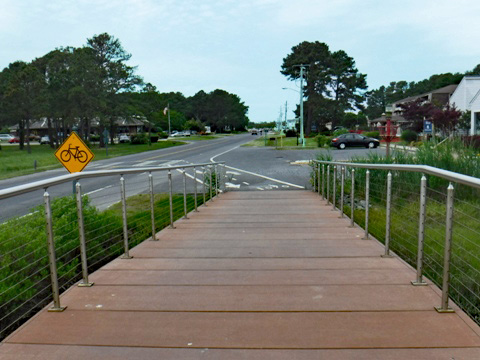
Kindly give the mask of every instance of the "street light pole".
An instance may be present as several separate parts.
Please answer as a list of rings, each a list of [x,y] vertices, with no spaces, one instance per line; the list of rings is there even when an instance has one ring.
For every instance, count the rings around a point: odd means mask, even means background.
[[[170,115],[170,109],[169,102],[167,106],[168,116],[168,125],[169,129],[168,133],[170,137],[171,135],[171,130]]]
[[[304,130],[304,126],[303,122],[304,118],[303,109],[303,73],[305,68],[304,66],[300,66],[300,136],[302,144],[302,147],[305,147]]]

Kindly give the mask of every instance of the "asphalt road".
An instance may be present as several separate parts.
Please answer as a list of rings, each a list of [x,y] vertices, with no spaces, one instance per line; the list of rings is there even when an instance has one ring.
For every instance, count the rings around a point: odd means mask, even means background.
[[[241,147],[241,145],[253,139],[252,135],[244,134],[212,140],[192,142],[184,146],[169,148],[98,161],[89,164],[84,171],[163,166],[175,166],[213,161],[225,161],[227,166],[227,190],[242,190],[265,191],[276,189],[296,189],[309,187],[308,178],[309,173],[308,160],[315,158],[319,152],[328,150],[276,150],[271,148]],[[83,194],[88,194],[92,203],[100,209],[105,209],[120,200],[119,177],[115,175],[81,180]],[[25,215],[34,207],[43,203],[43,191],[37,191],[0,201],[0,222],[13,216]],[[0,189],[11,187],[67,174],[63,168],[0,181]],[[146,173],[125,176],[127,196],[148,192],[148,178]],[[369,152],[385,153],[383,149],[351,149],[341,150],[331,149],[331,153],[336,160],[347,160],[353,156],[363,156]],[[52,198],[73,194],[73,183],[52,186],[48,190]],[[168,192],[167,172],[154,173],[154,192]],[[174,191],[183,192],[183,179],[180,171],[172,171]],[[193,193],[193,170],[188,170],[188,191]],[[201,191],[202,170],[197,168],[198,191]]]

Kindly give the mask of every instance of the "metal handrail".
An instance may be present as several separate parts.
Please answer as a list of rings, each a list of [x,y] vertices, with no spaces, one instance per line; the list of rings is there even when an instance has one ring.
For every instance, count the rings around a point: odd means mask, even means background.
[[[218,164],[223,164],[226,162],[212,162],[208,163],[203,163],[191,165],[184,165],[164,167],[147,167],[131,169],[98,170],[76,173],[55,177],[51,179],[42,180],[34,182],[28,184],[20,185],[0,190],[0,200],[18,195],[24,194],[33,191],[46,188],[64,183],[69,181],[73,181],[88,178],[106,176],[120,175],[150,172],[164,171],[189,168],[215,165]]]
[[[420,181],[417,262],[417,277],[411,283],[416,286],[427,285],[423,278],[424,247],[426,218],[426,201],[427,180],[425,175],[431,175],[448,180],[450,182],[447,189],[446,206],[444,255],[443,270],[442,301],[440,306],[435,309],[443,313],[455,311],[449,307],[450,268],[451,258],[454,197],[454,187],[452,183],[457,183],[480,189],[480,178],[461,174],[425,165],[391,164],[375,164],[317,160],[312,160],[314,178],[313,183],[313,191],[317,191],[329,204],[330,186],[330,167],[333,167],[333,187],[331,192],[333,209],[337,209],[336,202],[336,189],[337,171],[340,170],[340,183],[341,192],[338,206],[338,210],[343,214],[345,171],[347,167],[352,168],[352,187],[350,192],[351,212],[351,226],[354,222],[355,172],[353,168],[362,168],[367,169],[365,176],[365,234],[364,239],[368,239],[370,183],[370,170],[388,170],[387,180],[385,244],[385,252],[381,257],[390,257],[389,249],[390,243],[392,190],[392,171],[416,172],[422,174]],[[327,186],[325,195],[325,177]]]
[[[225,176],[225,162],[210,162],[204,163],[163,167],[146,167],[131,169],[100,170],[65,175],[0,190],[0,200],[42,189],[44,190],[43,199],[44,199],[48,254],[53,298],[53,306],[47,311],[62,312],[66,307],[60,305],[58,276],[57,271],[55,244],[53,230],[53,220],[50,195],[48,191],[49,187],[65,183],[71,181],[75,182],[74,188],[78,218],[80,250],[82,273],[82,281],[77,285],[86,287],[94,285],[88,279],[88,269],[85,232],[82,201],[82,190],[79,180],[89,178],[120,175],[120,184],[124,253],[120,258],[127,259],[133,258],[129,254],[129,235],[127,219],[126,192],[124,174],[139,174],[146,173],[148,178],[150,201],[152,240],[157,240],[156,236],[153,182],[152,172],[168,171],[170,228],[174,228],[172,170],[181,170],[183,179],[183,190],[184,218],[187,219],[187,175],[185,169],[193,168],[194,174],[194,207],[197,212],[197,185],[196,168],[202,168],[203,176],[203,202],[205,206],[206,196],[206,190],[205,179],[208,180],[209,200],[213,202],[213,197],[219,195],[221,187],[226,191],[225,181],[221,178]],[[204,171],[208,168],[208,174]],[[219,172],[219,168],[224,170]]]
[[[392,164],[373,164],[363,163],[341,162],[318,160],[311,160],[315,163],[362,168],[382,170],[394,170],[412,172],[416,172],[440,177],[450,181],[478,188],[480,188],[480,179],[478,178],[430,166],[424,165],[414,165]]]

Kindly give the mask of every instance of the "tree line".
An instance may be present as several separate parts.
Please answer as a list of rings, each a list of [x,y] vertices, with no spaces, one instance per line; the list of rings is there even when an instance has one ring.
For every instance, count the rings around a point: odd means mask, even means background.
[[[304,93],[305,98],[304,107],[305,132],[309,134],[315,127],[320,132],[328,122],[334,127],[338,125],[349,127],[356,125],[366,126],[367,118],[374,119],[380,117],[385,111],[386,105],[405,98],[422,94],[452,84],[458,84],[465,75],[471,75],[480,74],[480,63],[471,71],[463,73],[449,73],[433,75],[427,79],[416,82],[398,81],[391,82],[387,85],[368,91],[367,75],[362,73],[357,69],[354,59],[343,50],[331,51],[328,45],[319,41],[311,42],[304,41],[293,47],[291,51],[283,60],[280,72],[289,79],[298,83],[300,79],[299,65],[304,65],[306,70]],[[445,129],[449,126],[445,123],[459,123],[462,114],[455,109],[449,108],[441,108],[434,104],[418,110],[419,104],[409,104],[408,112],[409,119],[417,119],[420,113],[415,113],[415,109],[428,115]],[[414,121],[413,128],[418,128],[418,121]],[[298,106],[294,115],[299,116]]]
[[[180,93],[159,93],[153,85],[146,83],[136,72],[136,67],[127,64],[132,55],[125,50],[118,39],[105,32],[88,39],[86,45],[79,47],[64,47],[58,48],[30,62],[16,61],[10,64],[0,72],[0,129],[18,123],[18,135],[20,139],[20,149],[29,148],[30,126],[33,120],[46,119],[50,139],[56,139],[58,147],[58,134],[75,129],[85,140],[91,134],[94,120],[99,134],[108,128],[112,144],[116,131],[116,121],[119,117],[140,116],[146,118],[155,130],[164,130],[168,129],[167,118],[162,111],[168,106],[170,110],[172,128],[183,129],[189,120],[199,126],[208,125],[214,130],[233,129],[243,129],[248,123],[248,108],[237,95],[218,89],[209,93],[201,91],[191,97],[185,97]],[[103,136],[100,140],[103,147]]]

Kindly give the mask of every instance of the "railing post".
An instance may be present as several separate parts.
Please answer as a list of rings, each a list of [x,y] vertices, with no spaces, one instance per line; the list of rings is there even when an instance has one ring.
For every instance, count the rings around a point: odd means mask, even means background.
[[[321,168],[320,163],[317,163],[317,188],[318,194],[320,197],[321,193],[320,183],[321,173]],[[322,177],[322,181],[323,183],[323,179]]]
[[[333,176],[332,193],[332,210],[335,210],[336,200],[336,183],[337,171],[337,167],[335,164],[333,167]]]
[[[211,200],[213,203],[213,190],[212,173],[212,167],[213,166],[209,165],[209,177],[210,181],[209,186],[210,202]]]
[[[150,200],[151,217],[152,235],[152,239],[150,240],[154,241],[158,240],[156,237],[155,215],[154,198],[154,191],[153,176],[151,172],[150,171],[148,176],[149,180]]]
[[[53,303],[53,307],[49,308],[48,311],[55,312],[60,312],[67,308],[60,305],[59,293],[59,289],[57,271],[55,249],[54,243],[53,228],[53,221],[49,194],[45,188],[44,197],[45,210],[46,224],[46,229],[48,249],[51,283],[52,287]]]
[[[365,201],[365,231],[364,240],[368,240],[369,238],[368,225],[369,227],[369,212],[370,184],[370,172],[367,168],[366,175],[366,180]]]
[[[169,203],[170,223],[170,228],[176,228],[174,227],[173,212],[173,192],[172,175],[170,170],[168,170],[169,191]]]
[[[344,194],[345,176],[345,166],[341,166],[340,168],[341,174],[341,182],[340,201],[340,213],[341,213],[340,217],[343,218],[344,216]]]
[[[77,285],[80,287],[89,287],[94,284],[88,281],[88,267],[87,262],[86,241],[84,224],[83,209],[82,197],[81,190],[81,186],[78,181],[76,184],[76,202],[78,222],[79,229],[80,251],[81,260],[82,268],[82,281]]]
[[[194,179],[193,178],[194,184],[194,211],[197,212],[198,212],[197,203],[197,176],[196,169],[197,168],[193,167]]]
[[[223,190],[226,194],[227,190],[227,187],[226,182],[227,182],[226,165],[224,164],[222,164],[222,170],[223,168],[222,174]]]
[[[120,257],[123,259],[129,259],[133,257],[129,255],[128,229],[127,226],[127,217],[126,200],[125,178],[121,174],[120,181],[121,192],[122,214],[123,225],[124,245],[124,254]]]
[[[216,164],[214,165],[215,181],[215,196],[219,197],[219,182],[220,180],[218,174],[218,168]]]
[[[330,165],[327,165],[327,189],[326,194],[327,204],[325,205],[329,205],[330,188]]]
[[[203,173],[202,175],[203,179],[202,184],[203,182],[203,205],[206,206],[207,206],[206,201],[206,180],[205,167],[202,167],[202,171]]]
[[[326,165],[322,164],[322,191],[321,189],[322,193],[322,198],[324,201],[325,197],[325,166]]]
[[[448,306],[449,300],[450,272],[450,267],[451,249],[452,241],[453,219],[454,195],[454,188],[452,183],[450,183],[447,189],[446,219],[446,233],[445,237],[444,258],[443,280],[442,291],[442,301],[441,306],[434,308],[441,313],[445,313],[454,312],[454,310]]]
[[[313,184],[312,191],[315,192],[316,192],[316,185],[317,181],[316,176],[317,178],[316,173],[316,163],[314,162],[312,162],[313,176]]]
[[[384,255],[381,256],[383,257],[392,257],[389,252],[390,243],[391,225],[391,203],[392,181],[392,175],[390,171],[389,170],[387,177],[387,188],[386,211],[386,223],[385,246],[385,251]]]
[[[355,200],[355,170],[356,169],[352,168],[351,173],[351,192],[350,196],[351,206],[351,213],[350,226],[353,227],[354,227],[354,220]]]
[[[187,214],[187,180],[186,173],[185,169],[182,169],[183,177],[183,183],[184,187],[183,192],[184,212],[184,219],[188,219]]]
[[[415,286],[424,286],[428,284],[423,280],[423,269],[424,247],[425,219],[426,217],[426,200],[427,178],[423,174],[421,179],[420,196],[420,202],[418,239],[417,262],[417,273],[416,280],[411,282]]]

